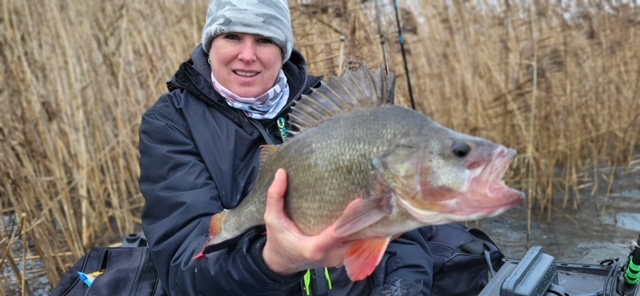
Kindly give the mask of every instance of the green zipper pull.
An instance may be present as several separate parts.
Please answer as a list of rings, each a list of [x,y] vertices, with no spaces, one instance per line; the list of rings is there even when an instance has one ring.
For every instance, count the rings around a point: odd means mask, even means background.
[[[303,278],[304,279],[304,283],[306,294],[308,296],[310,296],[310,291],[311,273],[311,269],[308,269]]]
[[[308,269],[303,278],[305,291],[306,295],[309,296],[311,295],[311,286],[310,288],[311,282],[311,269]],[[328,268],[325,267],[324,272],[325,278],[327,282],[329,290],[332,290],[332,283],[330,275]]]
[[[327,282],[329,289],[330,290],[332,290],[332,283],[331,278],[329,273],[328,268],[325,267],[325,278]]]
[[[286,119],[283,117],[279,117],[277,121],[277,123],[280,133],[283,143],[286,140],[288,133],[286,126]]]

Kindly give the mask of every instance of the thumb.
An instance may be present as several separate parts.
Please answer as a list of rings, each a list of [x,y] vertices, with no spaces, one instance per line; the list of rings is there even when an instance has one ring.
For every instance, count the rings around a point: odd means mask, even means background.
[[[282,212],[284,205],[284,198],[287,188],[287,177],[286,173],[284,169],[278,169],[276,173],[273,181],[267,192],[267,208],[271,210],[271,211]],[[265,214],[269,213],[268,209]]]

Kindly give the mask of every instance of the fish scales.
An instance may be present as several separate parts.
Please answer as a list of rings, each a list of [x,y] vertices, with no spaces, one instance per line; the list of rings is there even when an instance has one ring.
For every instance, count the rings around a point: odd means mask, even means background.
[[[288,177],[285,211],[303,233],[310,235],[319,233],[335,223],[337,236],[349,239],[352,249],[344,262],[351,280],[361,280],[370,274],[378,263],[390,239],[420,226],[472,220],[496,215],[522,202],[525,197],[522,193],[505,185],[502,178],[517,153],[513,150],[480,138],[458,133],[442,126],[414,110],[392,104],[394,76],[361,69],[354,72],[348,71],[341,77],[326,79],[320,87],[296,103],[290,115],[292,137],[279,146],[269,145],[262,147],[259,174],[253,189],[238,207],[214,216],[211,221],[210,241],[205,249],[218,245],[239,235],[252,227],[264,224],[267,191],[277,170],[284,167]]]
[[[355,111],[332,119],[298,135],[294,141],[282,145],[279,151],[264,169],[268,176],[273,176],[278,168],[284,168],[289,176],[286,207],[287,213],[305,234],[318,234],[336,220],[351,201],[357,198],[378,198],[370,195],[372,183],[377,181],[372,176],[371,160],[391,147],[397,138],[406,133],[405,126],[420,118],[411,118],[412,113],[398,106],[386,106],[386,107]]]

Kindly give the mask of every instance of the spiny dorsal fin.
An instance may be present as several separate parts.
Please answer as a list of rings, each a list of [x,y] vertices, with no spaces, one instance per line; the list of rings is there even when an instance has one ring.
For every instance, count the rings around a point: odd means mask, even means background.
[[[322,81],[322,85],[318,88],[313,90],[311,94],[303,96],[292,108],[290,115],[290,123],[292,127],[290,133],[292,136],[305,130],[316,126],[321,122],[336,115],[363,108],[383,105],[392,103],[393,99],[395,79],[395,75],[391,74],[385,74],[380,69],[374,72],[362,66],[361,68],[353,71],[347,69],[342,76],[328,78]]]

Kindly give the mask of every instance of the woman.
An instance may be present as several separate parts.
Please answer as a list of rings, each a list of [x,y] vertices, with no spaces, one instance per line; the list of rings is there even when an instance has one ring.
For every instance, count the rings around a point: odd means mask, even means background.
[[[303,57],[294,49],[289,8],[286,0],[211,0],[200,46],[194,50],[189,61],[183,64],[169,83],[170,92],[162,96],[143,116],[140,133],[140,186],[147,203],[142,216],[143,228],[152,250],[152,258],[166,291],[173,295],[304,295],[323,295],[362,295],[394,292],[409,295],[427,294],[431,287],[432,260],[423,238],[417,230],[409,233],[392,242],[376,271],[366,280],[352,283],[343,268],[323,268],[341,264],[344,253],[341,242],[328,231],[312,237],[304,236],[283,212],[283,200],[286,189],[286,173],[282,170],[277,173],[268,195],[265,225],[248,231],[221,250],[199,255],[207,241],[211,216],[226,209],[235,208],[249,192],[257,175],[260,144],[282,143],[286,133],[286,120],[291,104],[320,83],[320,78],[309,75]]]

